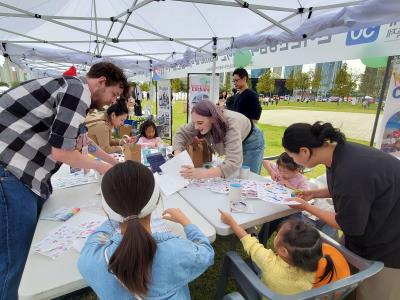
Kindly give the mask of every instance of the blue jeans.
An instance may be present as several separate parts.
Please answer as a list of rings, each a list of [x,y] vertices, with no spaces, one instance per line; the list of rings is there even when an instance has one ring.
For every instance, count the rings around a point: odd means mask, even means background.
[[[18,289],[22,274],[36,226],[38,217],[41,209],[44,203],[43,199],[36,195],[17,178],[0,165],[0,235],[1,239],[0,248],[0,300],[18,299]]]
[[[263,132],[258,128],[255,125],[251,134],[243,144],[243,165],[249,166],[251,171],[257,174],[260,174],[264,153],[265,144]]]

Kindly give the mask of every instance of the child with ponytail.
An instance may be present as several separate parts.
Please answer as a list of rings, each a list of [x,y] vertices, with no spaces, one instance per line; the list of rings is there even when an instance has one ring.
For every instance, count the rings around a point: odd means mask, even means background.
[[[289,219],[281,223],[280,227],[274,240],[274,251],[270,249],[266,249],[256,238],[247,233],[244,229],[240,227],[229,213],[220,211],[222,222],[230,226],[235,234],[241,241],[246,252],[261,271],[261,279],[268,288],[277,293],[284,295],[291,295],[309,290],[316,285],[319,286],[339,279],[334,263],[330,255],[324,255],[322,249],[322,240],[318,232],[315,228],[303,221],[295,219]],[[324,266],[322,272],[317,273],[318,267]],[[321,258],[324,258],[324,263],[319,266]]]
[[[187,239],[182,239],[171,233],[152,233],[150,227],[151,214],[157,206],[159,198],[159,191],[155,183],[153,175],[149,169],[137,162],[129,161],[115,165],[105,174],[102,181],[103,207],[109,219],[94,232],[88,239],[81,253],[78,263],[78,268],[84,278],[100,299],[190,299],[188,283],[198,277],[213,263],[214,251],[207,238],[179,209],[171,208],[166,210],[163,214],[163,218],[181,224],[184,228]]]

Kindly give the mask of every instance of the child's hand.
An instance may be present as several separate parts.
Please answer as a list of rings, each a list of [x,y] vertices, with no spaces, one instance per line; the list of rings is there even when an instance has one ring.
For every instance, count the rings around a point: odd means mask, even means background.
[[[162,216],[164,220],[165,219],[176,223],[182,224],[180,225],[185,226],[192,223],[190,221],[183,212],[178,208],[169,208],[164,211]]]
[[[279,178],[277,173],[271,170],[269,173],[272,180],[274,181],[278,181]]]
[[[219,209],[217,210],[219,211],[221,215],[220,216],[222,222],[226,224],[231,226],[231,225],[235,223],[235,221],[231,215],[232,214],[230,214],[226,212],[224,212]]]

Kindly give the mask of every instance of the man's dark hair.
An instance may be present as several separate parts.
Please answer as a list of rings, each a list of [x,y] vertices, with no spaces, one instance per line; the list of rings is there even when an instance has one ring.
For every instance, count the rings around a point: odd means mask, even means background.
[[[103,76],[106,77],[106,86],[116,85],[118,84],[123,90],[122,95],[128,98],[128,92],[129,88],[128,84],[127,79],[122,69],[115,65],[109,62],[100,62],[92,65],[86,76],[90,78],[98,78]]]
[[[238,68],[236,69],[235,69],[232,75],[232,76],[237,75],[242,79],[245,77],[248,79],[249,77],[248,72],[243,68]]]

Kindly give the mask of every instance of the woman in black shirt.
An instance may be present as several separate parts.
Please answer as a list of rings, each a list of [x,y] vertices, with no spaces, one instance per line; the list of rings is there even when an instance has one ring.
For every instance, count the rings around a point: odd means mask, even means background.
[[[357,290],[357,299],[398,299],[400,291],[400,160],[377,149],[346,141],[344,134],[330,124],[318,122],[312,125],[303,123],[297,123],[290,126],[285,130],[282,142],[283,146],[296,163],[309,168],[322,164],[326,166],[328,188],[299,192],[300,198],[294,198],[300,203],[295,208],[302,209],[316,216],[329,225],[343,231],[347,248],[364,258],[384,262],[385,268],[375,276],[363,282]],[[309,199],[332,197],[335,209],[334,213],[319,209],[308,203]]]

